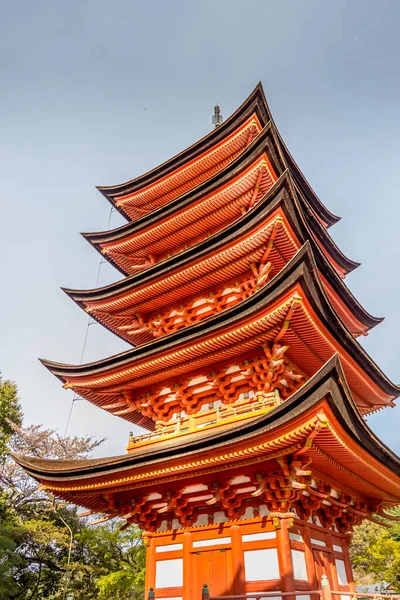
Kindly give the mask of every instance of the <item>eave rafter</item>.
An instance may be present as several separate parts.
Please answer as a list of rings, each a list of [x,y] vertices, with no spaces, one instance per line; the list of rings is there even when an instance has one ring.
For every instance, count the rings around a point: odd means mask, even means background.
[[[227,310],[224,316],[217,315],[200,324],[193,325],[161,339],[108,360],[80,367],[71,367],[49,363],[45,363],[51,371],[89,400],[101,405],[120,398],[123,389],[140,387],[180,375],[255,349],[267,341],[283,342],[289,346],[289,358],[310,376],[336,352],[340,353],[346,375],[351,387],[361,402],[360,409],[367,412],[392,403],[393,398],[398,396],[399,388],[391,383],[356,342],[351,334],[337,318],[322,286],[310,247],[306,245],[272,281],[246,300]],[[115,398],[105,400],[104,394],[115,394]]]
[[[274,219],[283,219],[268,261],[273,265],[268,277],[272,278],[308,239],[315,254],[320,272],[324,274],[328,294],[336,309],[355,335],[363,334],[382,320],[371,316],[362,308],[336,274],[331,266],[331,261],[315,242],[309,226],[302,213],[300,202],[290,176],[287,172],[258,203],[252,211],[225,229],[223,234],[213,236],[206,242],[198,244],[195,251],[185,253],[187,257],[174,269],[175,258],[141,275],[137,275],[102,289],[84,292],[69,290],[68,294],[83,308],[89,312],[103,324],[131,343],[140,344],[150,340],[157,332],[153,333],[150,321],[157,318],[161,308],[169,307],[173,310],[183,305],[203,290],[218,292],[217,286],[224,282],[236,286],[236,281],[245,275],[251,262],[258,263],[262,258],[261,245],[268,245],[271,225]],[[143,330],[127,335],[126,331],[136,329]],[[156,275],[157,269],[161,275]]]
[[[194,188],[223,169],[245,150],[261,130],[261,125],[256,115],[252,114],[248,119],[231,134],[195,159],[186,164],[172,173],[136,192],[114,196],[116,208],[132,219],[136,219],[166,204],[175,198]]]
[[[291,169],[296,180],[303,191],[309,205],[315,213],[322,224],[327,228],[340,219],[328,211],[312,189],[287,149],[272,118],[261,83],[259,83],[251,94],[235,113],[220,126],[195,144],[148,173],[128,182],[114,186],[102,186],[98,187],[102,194],[115,206],[118,199],[126,198],[150,189],[176,175],[187,165],[195,163],[202,154],[206,155],[216,145],[227,138],[248,119],[255,118],[261,128],[271,121],[281,146],[285,162]],[[255,134],[250,131],[245,143],[250,143]],[[121,207],[117,207],[123,215],[127,216]],[[141,213],[134,213],[134,218],[138,217]]]
[[[93,512],[103,512],[107,515],[125,517],[127,525],[134,522],[141,526],[158,528],[164,516],[178,518],[181,527],[195,524],[197,511],[227,510],[229,518],[244,516],[244,506],[267,504],[268,510],[294,509],[300,519],[307,520],[312,516],[318,517],[324,527],[331,527],[334,522],[339,531],[348,531],[363,518],[368,518],[382,507],[400,502],[400,460],[374,436],[360,416],[352,398],[338,359],[334,357],[291,397],[268,414],[253,419],[210,437],[196,437],[171,443],[157,442],[147,449],[138,448],[135,453],[114,458],[80,461],[79,466],[73,461],[47,461],[33,458],[15,457],[18,462],[48,490]],[[196,509],[195,514],[184,509],[189,505]],[[145,514],[151,517],[145,521],[138,517]]]
[[[174,193],[174,186],[182,185],[182,171],[186,172],[186,182],[190,181],[196,174],[197,167],[197,177],[201,171],[201,162],[205,168],[207,167],[207,155],[222,146],[230,138],[234,137],[242,127],[247,125],[247,137],[244,133],[242,143],[249,144],[260,129],[267,123],[269,118],[265,108],[259,100],[260,93],[256,88],[234,114],[219,127],[191,146],[169,160],[145,174],[125,183],[114,186],[99,186],[98,188],[102,193],[114,206],[121,197],[134,196],[153,189],[157,186],[161,188],[159,193]],[[118,207],[117,208],[124,216],[129,218],[128,214]],[[256,131],[254,127],[253,120],[256,124]]]
[[[133,378],[129,380],[130,374],[121,375],[123,381],[119,383],[113,382],[112,377],[106,376],[99,381],[90,380],[77,383],[71,381],[63,386],[72,389],[83,397],[111,413],[134,423],[140,423],[145,427],[154,428],[154,420],[161,417],[154,410],[148,411],[146,399],[140,398],[140,391],[143,387],[146,391],[157,383],[162,381],[173,389],[178,378],[182,379],[185,374],[193,373],[195,377],[203,374],[203,370],[212,366],[218,370],[241,357],[243,361],[248,354],[262,348],[266,342],[280,339],[286,328],[285,324],[289,322],[298,298],[290,298],[286,303],[279,307],[270,317],[266,317],[267,332],[258,333],[257,327],[251,327],[237,333],[229,333],[225,336],[214,338],[211,342],[206,341],[184,351],[174,353],[170,358],[154,359],[139,366]],[[138,403],[134,401],[132,395],[138,390]],[[118,407],[114,408],[114,403],[118,403]],[[214,399],[219,399],[217,392]],[[248,389],[252,388],[248,383]]]
[[[143,301],[135,304],[133,299],[124,298],[119,304],[118,300],[112,302],[87,304],[85,310],[116,333],[131,343],[139,344],[164,335],[218,313],[244,300],[262,286],[288,262],[298,249],[293,239],[285,237],[285,232],[281,231],[284,226],[282,218],[278,215],[269,222],[251,239],[228,249],[220,255],[206,261],[207,272],[200,264],[193,271],[197,272],[191,280],[185,282],[184,273],[179,278],[180,284]],[[282,244],[278,243],[278,238],[282,238]],[[198,294],[192,294],[197,288]]]
[[[198,227],[208,234],[213,233],[227,221],[236,219],[244,212],[252,208],[258,199],[266,192],[285,169],[285,165],[277,147],[271,125],[267,125],[248,148],[228,166],[218,173],[198,186],[141,218],[110,231],[82,234],[90,243],[123,273],[129,276],[133,271],[131,262],[144,245],[148,249],[142,253],[144,259],[148,258],[149,253],[158,254],[157,261],[170,252],[178,251],[180,235],[192,242],[186,245],[193,245]],[[207,227],[204,227],[203,219],[207,219]],[[188,231],[182,231],[188,226]]]
[[[238,218],[245,212],[253,207],[257,200],[265,194],[277,179],[265,156],[257,160],[254,165],[222,187],[192,203],[185,209],[160,220],[137,233],[112,243],[99,244],[102,253],[129,274],[169,257],[207,238]]]
[[[150,214],[116,229],[112,231],[82,234],[90,243],[123,273],[128,275],[147,268],[175,253],[204,239],[205,234],[213,236],[217,230],[240,216],[241,212],[252,209],[262,195],[261,191],[269,188],[275,179],[286,171],[292,179],[292,186],[302,207],[304,215],[309,222],[315,240],[342,277],[357,267],[358,263],[347,258],[336,245],[315,213],[310,207],[306,197],[287,167],[274,127],[270,121],[247,150],[226,168],[199,186]],[[250,190],[246,194],[243,189],[242,177],[249,179],[246,175],[249,168],[252,172],[260,159],[265,165],[260,181],[256,180],[254,189],[250,191],[253,183],[250,179]],[[232,197],[232,190],[239,187],[244,193]]]

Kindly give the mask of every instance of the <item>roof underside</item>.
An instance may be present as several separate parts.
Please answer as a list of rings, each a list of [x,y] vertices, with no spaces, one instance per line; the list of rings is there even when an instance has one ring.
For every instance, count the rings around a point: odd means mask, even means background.
[[[150,261],[142,271],[101,289],[84,291],[66,290],[80,306],[113,331],[120,332],[121,309],[136,314],[139,327],[144,311],[154,314],[169,302],[182,301],[182,284],[188,296],[197,290],[209,291],[212,283],[232,282],[249,270],[249,257],[262,262],[261,254],[270,244],[269,218],[279,216],[286,231],[274,246],[278,266],[250,294],[199,321],[152,339],[147,334],[133,341],[144,345],[116,356],[85,365],[69,365],[42,361],[67,387],[109,412],[151,429],[155,424],[134,395],[167,383],[171,385],[184,375],[200,374],[213,365],[226,365],[261,348],[281,341],[288,346],[287,355],[306,377],[314,377],[322,365],[338,354],[359,412],[368,413],[392,404],[400,391],[380,370],[354,338],[379,322],[360,306],[340,279],[359,265],[342,254],[325,229],[338,219],[328,211],[314,193],[287,149],[273,121],[262,88],[259,84],[237,112],[220,127],[186,150],[150,172],[122,185],[98,188],[116,207],[134,220],[114,231],[86,235],[97,249],[125,273],[130,271],[129,260],[138,258]],[[240,206],[238,195],[249,196],[247,206]],[[242,256],[231,254],[241,248]],[[131,324],[123,322],[125,332]]]
[[[313,436],[313,443],[305,446],[307,455],[312,458],[311,469],[328,476],[346,489],[352,489],[368,498],[394,503],[400,501],[400,460],[371,431],[361,417],[351,396],[338,357],[334,356],[293,396],[268,414],[207,436],[194,434],[188,438],[156,443],[130,454],[111,458],[76,461],[52,461],[35,458],[15,456],[16,461],[31,475],[67,500],[92,509],[103,510],[99,502],[107,492],[130,494],[130,490],[140,489],[148,494],[156,483],[158,491],[162,489],[163,477],[171,483],[171,468],[175,464],[173,479],[178,480],[190,476],[195,479],[199,468],[205,473],[201,457],[224,453],[219,462],[224,470],[232,471],[240,455],[245,465],[245,457],[253,456],[247,463],[251,468],[251,460],[260,460],[249,449],[262,442],[266,460],[276,454],[276,448],[281,448],[282,454],[293,451],[294,439],[297,444],[297,450],[305,444],[317,421],[321,422]],[[231,455],[230,448],[236,449]]]
[[[125,183],[114,186],[99,186],[98,188],[107,199],[127,218],[136,218],[140,215],[133,211],[133,217],[129,217],[122,206],[128,202],[128,195],[137,197],[147,189],[149,194],[151,189],[158,185],[162,187],[168,201],[174,194],[179,195],[179,173],[190,164],[197,164],[203,156],[210,154],[215,148],[230,136],[247,120],[255,119],[263,128],[268,122],[272,123],[280,142],[285,161],[292,170],[295,178],[308,201],[320,220],[326,226],[330,226],[340,219],[329,212],[319,199],[308,183],[287,149],[273,121],[261,84],[260,82],[247,99],[230,118],[195,144],[151,171]],[[165,192],[169,180],[169,191]]]
[[[273,341],[284,326],[283,342],[290,347],[290,357],[302,370],[310,375],[314,373],[336,352],[340,353],[350,386],[364,410],[374,410],[388,404],[399,394],[399,388],[390,382],[357,342],[335,313],[324,291],[310,246],[306,244],[276,277],[252,296],[222,313],[140,347],[102,361],[86,365],[70,366],[44,361],[45,365],[57,376],[89,400],[99,405],[107,405],[121,397],[121,385],[130,388],[147,387],[165,379],[181,376],[182,372],[189,372],[261,346],[267,340]],[[285,325],[292,310],[290,325]],[[132,421],[135,417],[132,412],[127,418]]]
[[[147,264],[149,256],[156,262],[203,239],[241,216],[243,208],[250,202],[254,209],[263,192],[266,193],[275,179],[287,171],[291,178],[306,217],[310,223],[317,241],[326,252],[334,252],[337,267],[343,277],[360,264],[349,259],[338,249],[310,206],[295,177],[287,167],[273,127],[270,122],[244,152],[221,171],[203,183],[138,219],[112,231],[88,234],[83,234],[88,241],[125,275],[130,275]],[[258,161],[266,165],[260,168]],[[266,170],[260,179],[262,169]]]
[[[136,335],[128,335],[129,325],[136,313],[157,315],[160,311],[172,306],[174,302],[179,306],[189,297],[212,290],[215,286],[244,275],[251,262],[258,263],[264,254],[263,246],[273,243],[268,259],[273,265],[270,275],[270,279],[286,264],[306,240],[310,241],[320,272],[324,274],[329,297],[354,334],[364,334],[382,320],[368,314],[352,295],[337,273],[342,273],[338,265],[335,270],[331,265],[334,261],[332,255],[327,255],[316,242],[310,226],[304,217],[299,198],[290,176],[287,172],[274,187],[262,197],[252,210],[217,234],[197,244],[187,252],[184,263],[174,269],[174,261],[165,261],[153,269],[153,276],[147,277],[143,273],[100,289],[83,291],[65,290],[80,307],[91,312],[92,316],[130,343],[139,344],[152,340],[152,334],[144,331]]]

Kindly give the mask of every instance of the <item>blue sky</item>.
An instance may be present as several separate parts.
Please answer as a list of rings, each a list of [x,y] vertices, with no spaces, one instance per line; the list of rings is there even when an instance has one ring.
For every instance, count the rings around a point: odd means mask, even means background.
[[[230,115],[261,79],[278,127],[300,167],[325,204],[343,219],[330,230],[336,242],[349,257],[363,263],[346,281],[356,296],[372,314],[387,317],[362,343],[392,380],[399,382],[399,216],[400,82],[399,75],[400,35],[400,1],[394,0],[375,2],[335,0],[185,1],[85,0],[65,2],[22,0],[3,4],[0,28],[0,92],[1,254],[0,368],[4,377],[17,381],[27,423],[39,423],[64,431],[72,397],[38,362],[37,357],[78,364],[87,325],[84,313],[60,290],[60,286],[84,289],[94,287],[100,257],[78,233],[106,229],[110,207],[94,186],[116,184],[141,174],[196,141],[210,130],[213,107],[217,100],[225,117]],[[100,454],[124,453],[130,425],[83,402],[75,403],[68,432],[108,438]],[[119,352],[127,346],[99,325],[90,326],[84,362]],[[400,454],[400,408],[388,409],[368,419],[372,429]],[[107,264],[101,270],[100,285],[121,277]],[[123,220],[114,213],[110,226],[117,227]]]

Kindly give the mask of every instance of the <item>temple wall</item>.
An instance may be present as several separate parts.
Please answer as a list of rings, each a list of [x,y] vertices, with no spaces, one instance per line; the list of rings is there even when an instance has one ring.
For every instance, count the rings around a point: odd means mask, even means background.
[[[327,575],[332,589],[343,592],[343,600],[354,588],[348,549],[350,536],[290,517],[286,514],[285,518],[273,517],[261,517],[143,535],[147,549],[146,591],[153,587],[157,598],[172,600],[199,600],[203,585],[208,584],[211,596],[217,596],[268,591],[305,592],[299,596],[300,600],[313,600],[307,592],[318,589],[323,574]]]

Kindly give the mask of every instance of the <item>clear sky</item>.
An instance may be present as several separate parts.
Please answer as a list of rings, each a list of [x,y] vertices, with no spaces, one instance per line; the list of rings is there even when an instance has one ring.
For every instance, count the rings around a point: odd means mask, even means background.
[[[145,172],[202,137],[210,130],[213,106],[217,100],[227,118],[261,80],[278,126],[296,161],[324,203],[342,219],[330,232],[346,255],[363,263],[346,281],[356,296],[373,315],[387,317],[362,343],[391,379],[399,383],[400,291],[399,265],[400,35],[400,2],[396,0],[245,0],[146,0],[71,0],[67,2],[19,0],[3,3],[0,30],[1,318],[0,368],[4,377],[18,382],[26,423],[40,423],[64,432],[72,396],[37,360],[39,356],[62,362],[79,363],[86,329],[86,316],[59,288],[94,288],[100,257],[78,232],[106,230],[110,206],[94,186],[118,184]],[[100,454],[123,453],[131,425],[84,402],[76,402],[68,432],[108,437]],[[120,351],[128,347],[98,325],[89,327],[85,363]],[[380,437],[400,454],[400,408],[386,409],[368,420]],[[101,270],[100,285],[121,278],[119,273],[106,264]],[[112,215],[112,228],[123,222],[120,216]]]

